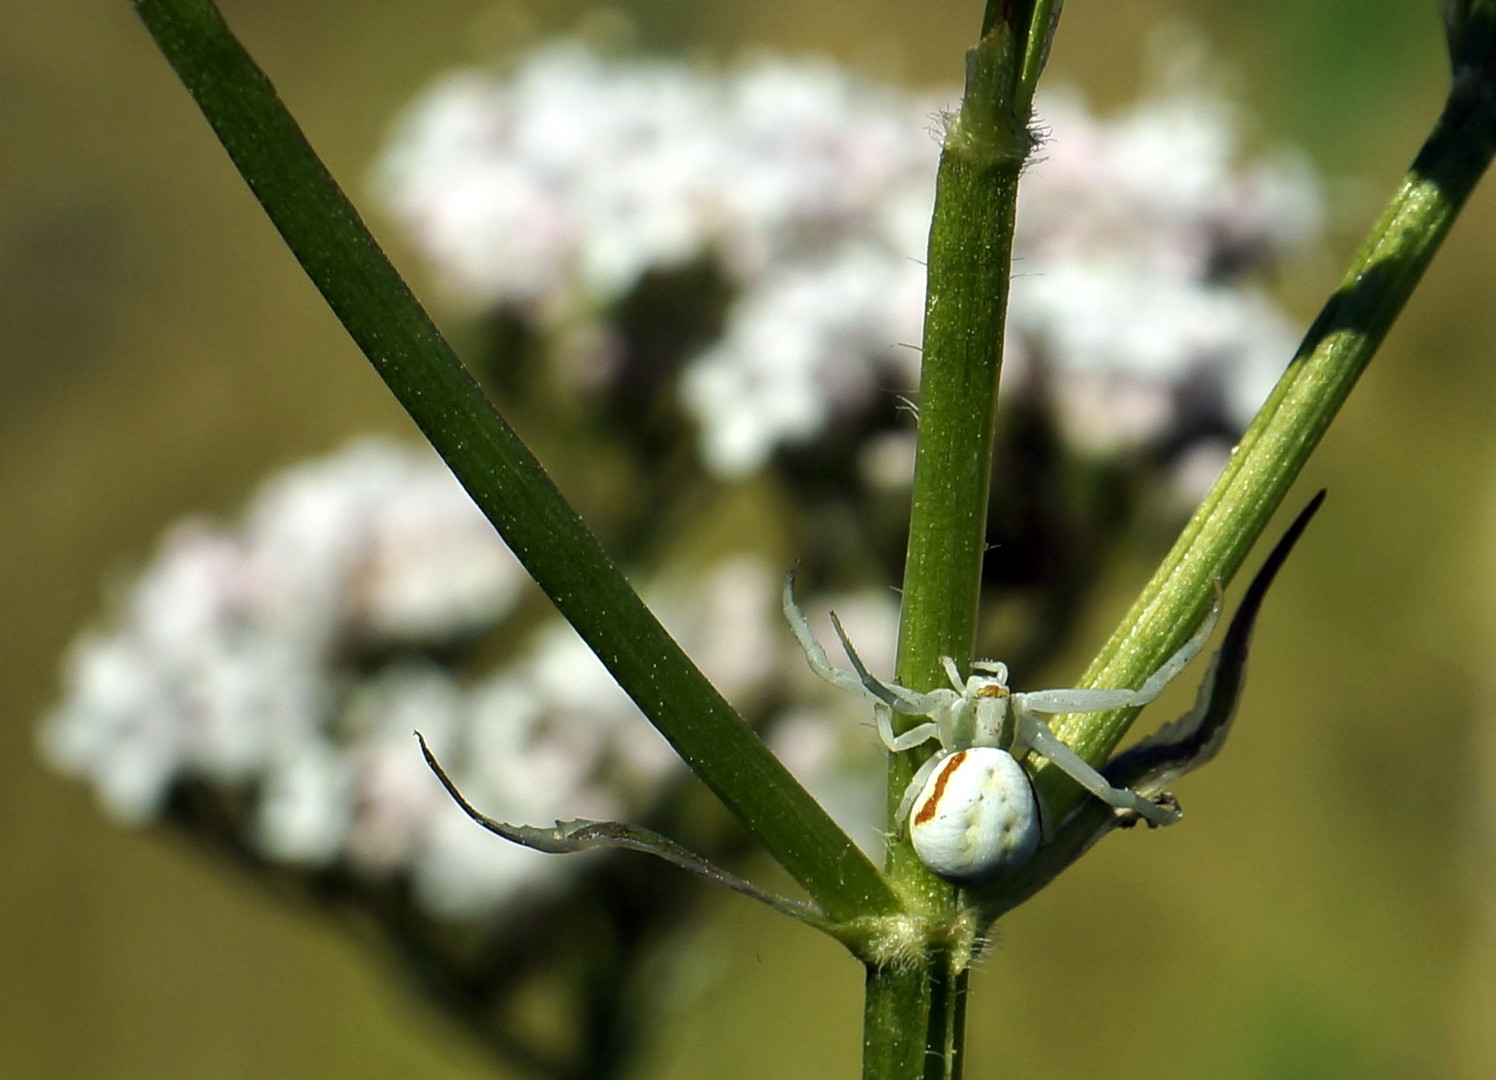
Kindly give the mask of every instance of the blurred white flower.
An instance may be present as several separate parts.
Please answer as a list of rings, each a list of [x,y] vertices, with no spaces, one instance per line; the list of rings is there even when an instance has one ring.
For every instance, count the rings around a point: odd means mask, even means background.
[[[410,730],[419,724],[439,747],[452,742],[470,705],[466,691],[433,665],[396,668],[370,681],[349,663],[362,650],[389,651],[457,641],[504,618],[528,578],[434,453],[367,439],[327,458],[290,469],[265,484],[234,531],[194,519],[175,527],[107,624],[78,640],[65,663],[67,695],[42,726],[42,748],[61,769],[93,781],[107,810],[127,823],[146,822],[161,811],[174,783],[193,778],[255,795],[249,840],[272,859],[315,864],[337,859],[351,842],[354,860],[376,868],[410,855],[409,845],[391,837],[369,838],[371,819],[394,829],[409,827],[401,810],[446,800],[412,749]],[[400,782],[386,757],[413,759]]]
[[[506,79],[470,71],[451,77],[424,94],[403,120],[377,174],[382,197],[448,285],[473,306],[514,305],[558,343],[607,312],[645,273],[709,255],[717,258],[735,291],[723,335],[698,354],[679,384],[685,410],[698,422],[700,458],[717,475],[738,476],[758,469],[781,446],[810,442],[838,415],[867,409],[891,389],[912,390],[920,336],[924,290],[922,266],[939,147],[929,128],[942,99],[874,85],[825,63],[764,59],[718,72],[665,61],[606,61],[571,43],[533,53]],[[1318,235],[1321,219],[1316,178],[1297,157],[1239,164],[1236,118],[1221,99],[1175,82],[1112,118],[1097,118],[1074,93],[1042,92],[1036,109],[1047,137],[1022,186],[1009,331],[1010,380],[1023,390],[1041,384],[1054,397],[1062,430],[1079,450],[1104,455],[1162,441],[1191,422],[1190,410],[1215,409],[1223,422],[1243,426],[1292,354],[1295,331],[1262,289],[1262,270]]]
[[[118,638],[87,637],[74,644],[65,663],[64,678],[70,689],[70,697],[56,710],[41,731],[43,751],[62,770],[92,779],[104,810],[125,824],[139,824],[156,814],[179,760],[178,716],[173,715],[172,703],[160,692],[147,655],[124,635]]]
[[[778,445],[810,441],[834,414],[868,410],[886,382],[909,385],[917,379],[917,353],[895,347],[900,333],[917,334],[923,297],[923,270],[918,264],[890,259],[884,251],[848,245],[824,262],[801,261],[765,279],[734,306],[723,341],[704,352],[683,376],[682,402],[701,423],[701,452],[708,468],[721,476],[743,475],[762,466]],[[896,364],[903,367],[892,380],[888,375]]]
[[[573,818],[640,820],[683,767],[575,633],[555,616],[530,633],[494,672],[474,675],[425,655],[504,621],[524,579],[523,571],[433,453],[367,439],[327,458],[298,466],[266,482],[236,530],[193,521],[177,526],[106,624],[81,638],[66,660],[66,697],[41,726],[42,749],[59,769],[91,780],[106,810],[126,824],[144,824],[160,814],[175,784],[205,781],[248,810],[240,838],[272,861],[303,865],[341,864],[371,880],[406,874],[425,907],[438,918],[472,918],[563,886],[587,861],[541,855],[506,844],[471,822],[431,775],[411,734],[419,728],[469,800],[498,819],[542,825]],[[696,572],[668,574],[644,591],[682,645],[735,703],[756,709],[793,659],[793,641],[777,613],[778,576],[755,558],[736,555]],[[856,806],[832,747],[863,733],[833,710],[800,714],[798,746],[812,738],[804,724],[823,723],[822,751],[800,754],[803,777],[843,810]],[[865,630],[854,603],[847,623]]]
[[[1317,184],[1306,163],[1292,156],[1238,167],[1236,125],[1231,108],[1209,93],[1173,84],[1110,119],[1095,118],[1074,93],[1042,93],[1037,109],[1051,135],[1042,146],[1020,192],[1006,375],[1021,382],[1037,361],[1055,378],[1054,399],[1063,430],[1074,446],[1100,455],[1157,441],[1189,419],[1181,386],[1209,381],[1224,419],[1244,428],[1290,358],[1299,335],[1263,289],[1259,273],[1317,237],[1322,226]]]
[[[324,738],[311,737],[294,744],[272,770],[267,771],[259,793],[256,840],[263,853],[273,859],[299,863],[324,863],[332,860],[344,845],[353,815],[353,764]]]
[[[910,142],[906,130],[930,110],[930,103],[857,81],[832,65],[764,59],[720,76],[669,62],[611,63],[570,42],[532,53],[507,81],[468,71],[447,78],[420,99],[401,122],[378,173],[379,191],[453,289],[475,303],[514,302],[533,306],[541,319],[616,300],[647,270],[716,250],[734,275],[749,281],[796,251],[817,252],[824,234],[869,236],[868,222],[879,221],[886,236],[887,188],[927,176],[932,141]],[[916,220],[911,255],[920,254],[923,227]]]

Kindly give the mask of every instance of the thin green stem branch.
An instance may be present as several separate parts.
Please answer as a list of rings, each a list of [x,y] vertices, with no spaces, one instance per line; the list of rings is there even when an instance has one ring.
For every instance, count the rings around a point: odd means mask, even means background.
[[[1032,102],[1040,75],[1048,59],[1051,43],[1061,11],[1062,0],[1033,0],[1033,8],[1029,16],[1027,40],[1015,96],[1016,100]]]
[[[136,9],[284,239],[350,335],[539,585],[685,761],[834,920],[897,912],[902,906],[886,880],[728,705],[654,618],[520,440],[499,416],[381,251],[274,91],[208,0],[134,0]]]

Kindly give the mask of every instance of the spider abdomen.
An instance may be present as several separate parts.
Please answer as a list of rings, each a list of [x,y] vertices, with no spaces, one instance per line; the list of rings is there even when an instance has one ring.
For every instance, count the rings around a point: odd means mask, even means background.
[[[1019,867],[1033,854],[1041,838],[1041,827],[1037,802],[1028,776],[1008,752],[992,747],[973,747],[952,753],[938,764],[912,805],[909,824],[910,839],[919,858],[932,872],[954,883],[975,885],[989,882]]]

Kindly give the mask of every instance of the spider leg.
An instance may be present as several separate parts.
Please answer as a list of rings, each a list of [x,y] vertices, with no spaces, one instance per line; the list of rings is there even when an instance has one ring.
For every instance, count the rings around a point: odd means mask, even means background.
[[[852,645],[837,616],[832,612],[831,619],[833,626],[860,682],[862,688],[897,711],[916,714],[923,711],[921,707],[928,695],[921,695],[897,685],[883,682],[870,674]]]
[[[1120,689],[1065,688],[1030,692],[1014,693],[1010,696],[1025,708],[1035,712],[1050,713],[1081,713],[1105,711],[1144,703],[1137,700],[1139,691]]]
[[[1203,649],[1221,614],[1223,598],[1219,580],[1215,583],[1215,595],[1210,611],[1190,639],[1136,690],[1073,688],[1045,690],[1012,695],[1026,708],[1037,712],[1054,713],[1082,713],[1145,705],[1156,699],[1168,683]]]
[[[880,739],[891,752],[903,752],[939,736],[939,725],[935,718],[957,697],[951,690],[938,690],[928,694],[919,694],[896,685],[885,683],[870,674],[848,638],[838,618],[832,613],[833,625],[855,670],[833,667],[814,635],[803,612],[793,598],[793,570],[786,577],[783,594],[783,609],[790,626],[806,655],[808,664],[817,675],[841,689],[866,694],[876,699],[875,712]],[[893,712],[917,716],[930,716],[932,720],[897,735],[893,732],[892,717]]]
[[[970,666],[973,671],[989,675],[1006,685],[1009,673],[1007,665],[1003,662],[988,660],[973,660]]]
[[[889,702],[889,695],[875,691],[859,673],[836,667],[830,663],[824,649],[816,639],[803,612],[795,601],[793,593],[794,575],[793,569],[786,576],[782,597],[783,610],[791,629],[804,652],[809,666],[818,676],[841,689],[859,693],[871,693],[881,701]]]
[[[1200,626],[1184,645],[1145,681],[1144,685],[1136,692],[1137,700],[1131,704],[1141,705],[1149,703],[1157,697],[1167,683],[1180,673],[1183,669],[1205,646],[1222,612],[1223,606],[1223,589],[1219,578],[1212,580],[1213,596],[1211,607]]]
[[[1040,717],[1026,709],[1019,709],[1017,717],[1018,736],[1014,744],[1030,748],[1036,753],[1045,758],[1095,796],[1115,808],[1135,811],[1151,823],[1157,825],[1171,824],[1180,819],[1180,812],[1176,809],[1159,805],[1130,789],[1114,787],[1092,766],[1052,733]]]
[[[919,724],[900,734],[895,734],[892,725],[892,707],[880,702],[874,706],[878,733],[881,740],[889,751],[897,753],[909,750],[939,735],[939,725],[935,721]]]
[[[964,692],[965,684],[960,675],[958,666],[952,657],[942,656],[939,661],[952,685],[958,693]]]

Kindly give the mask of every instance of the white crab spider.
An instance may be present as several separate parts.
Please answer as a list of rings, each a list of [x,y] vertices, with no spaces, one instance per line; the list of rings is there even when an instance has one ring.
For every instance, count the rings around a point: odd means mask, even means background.
[[[835,616],[831,619],[854,670],[832,667],[793,596],[792,574],[784,584],[783,609],[814,673],[836,686],[872,697],[880,739],[891,752],[904,752],[936,738],[941,748],[922,765],[906,788],[895,816],[896,836],[907,826],[916,854],[931,871],[957,884],[981,884],[1016,869],[1033,854],[1048,827],[1030,779],[1016,759],[1032,749],[1096,796],[1119,810],[1133,811],[1154,825],[1172,824],[1181,815],[1175,807],[1154,802],[1128,788],[1115,787],[1051,731],[1040,713],[1084,713],[1147,705],[1202,650],[1222,610],[1220,593],[1197,632],[1136,690],[1067,688],[1022,693],[1008,690],[1006,664],[975,660],[970,677],[963,681],[953,658],[940,659],[952,685],[922,694],[876,678],[867,671]],[[897,735],[892,728],[893,713],[928,719]]]

